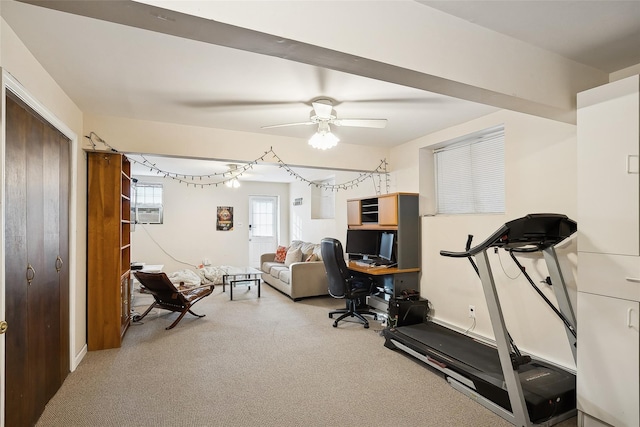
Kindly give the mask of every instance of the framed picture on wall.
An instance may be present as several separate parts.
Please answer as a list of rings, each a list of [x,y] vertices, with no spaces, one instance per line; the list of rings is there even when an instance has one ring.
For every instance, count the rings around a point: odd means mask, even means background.
[[[217,225],[216,229],[220,231],[228,231],[233,230],[233,207],[223,206],[219,206],[217,209]]]

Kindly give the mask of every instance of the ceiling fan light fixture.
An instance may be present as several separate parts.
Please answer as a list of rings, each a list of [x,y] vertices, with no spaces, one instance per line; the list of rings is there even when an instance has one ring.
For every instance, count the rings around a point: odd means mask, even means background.
[[[325,122],[321,122],[319,125],[318,130],[309,140],[309,144],[314,148],[318,149],[325,150],[335,147],[339,141],[339,138],[330,131],[329,124]]]
[[[233,178],[225,183],[226,186],[230,188],[236,188],[240,187],[240,183],[238,179],[239,178]]]

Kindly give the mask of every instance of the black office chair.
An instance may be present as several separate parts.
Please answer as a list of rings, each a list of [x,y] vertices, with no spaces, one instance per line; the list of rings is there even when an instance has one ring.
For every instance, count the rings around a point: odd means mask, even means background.
[[[364,324],[364,328],[369,328],[369,321],[362,315],[372,315],[377,320],[377,314],[366,309],[362,310],[357,309],[358,301],[367,296],[372,294],[374,289],[373,281],[369,278],[363,277],[353,277],[345,262],[343,248],[340,241],[332,238],[324,238],[321,242],[321,252],[329,284],[329,292],[332,297],[346,299],[346,308],[329,312],[329,318],[333,318],[334,313],[342,315],[334,321],[333,326],[337,328],[338,322],[347,317],[356,317]]]

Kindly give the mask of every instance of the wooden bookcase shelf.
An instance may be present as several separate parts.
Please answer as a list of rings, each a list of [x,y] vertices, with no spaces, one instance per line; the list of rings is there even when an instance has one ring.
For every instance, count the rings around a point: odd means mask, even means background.
[[[131,223],[130,219],[131,193],[130,163],[125,155],[109,152],[88,152],[88,198],[87,273],[88,293],[87,297],[88,339],[88,350],[96,350],[119,347],[130,323],[130,289]]]

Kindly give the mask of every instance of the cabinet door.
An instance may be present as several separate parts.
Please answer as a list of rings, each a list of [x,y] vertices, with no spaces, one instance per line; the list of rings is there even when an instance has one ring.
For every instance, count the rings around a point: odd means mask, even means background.
[[[398,212],[397,195],[391,195],[389,196],[382,196],[378,198],[378,221],[379,225],[384,226],[398,226]]]
[[[635,301],[640,301],[640,257],[632,256],[579,252],[578,255],[578,289],[579,291]]]
[[[361,204],[360,200],[348,200],[347,203],[347,219],[348,225],[362,225],[361,214]]]
[[[639,406],[640,400],[639,384],[640,378],[639,365],[640,355],[639,322],[640,303],[626,300],[579,292],[577,301],[579,328],[577,371],[577,401],[578,409],[598,419],[616,426],[640,426]]]
[[[639,75],[625,79],[578,94],[577,132],[578,160],[578,227],[580,251],[640,256],[640,180],[638,160],[640,141],[640,120]]]

